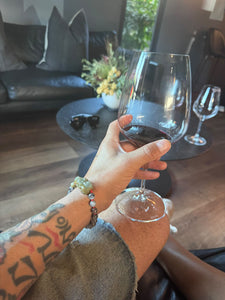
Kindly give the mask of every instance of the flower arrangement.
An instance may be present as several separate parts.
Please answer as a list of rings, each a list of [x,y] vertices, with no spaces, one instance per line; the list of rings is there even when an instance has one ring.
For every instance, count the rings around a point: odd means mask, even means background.
[[[107,51],[107,55],[103,55],[99,61],[95,59],[91,62],[83,58],[83,72],[80,76],[83,78],[94,88],[98,96],[99,96],[103,93],[107,95],[112,95],[116,92],[117,97],[120,98],[125,80],[127,69],[127,64],[124,55],[115,55],[114,51],[113,51],[111,43],[107,43],[106,46]]]

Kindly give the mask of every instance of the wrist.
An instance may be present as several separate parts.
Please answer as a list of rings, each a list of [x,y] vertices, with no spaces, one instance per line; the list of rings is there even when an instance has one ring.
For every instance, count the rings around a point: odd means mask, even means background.
[[[95,195],[93,189],[93,184],[86,178],[81,177],[77,176],[71,184],[69,189],[68,193],[72,192],[75,188],[81,190],[79,191],[87,197],[90,209],[91,215],[90,221],[86,228],[91,228],[95,226],[97,222],[98,216],[98,210],[96,206]]]
[[[92,176],[88,176],[88,175],[84,177],[87,178],[92,182],[93,186],[93,191],[95,195],[96,206],[98,209],[98,213],[99,213],[107,209],[111,204],[114,199],[117,195],[113,196],[113,191],[114,189],[112,185],[107,184],[107,180],[105,178],[101,178],[101,180],[100,181],[98,176],[96,180],[96,178]]]
[[[66,214],[70,220],[71,224],[76,225],[79,229],[76,231],[78,232],[88,225],[90,221],[91,217],[91,213],[89,204],[89,200],[86,195],[82,194],[80,190],[76,188],[73,190],[60,200],[59,199],[60,203],[64,204],[65,215]]]

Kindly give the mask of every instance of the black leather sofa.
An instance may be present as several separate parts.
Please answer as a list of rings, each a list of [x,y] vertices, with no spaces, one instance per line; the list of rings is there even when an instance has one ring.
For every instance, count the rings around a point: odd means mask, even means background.
[[[28,111],[56,109],[68,102],[76,100],[95,96],[94,90],[80,77],[80,73],[67,72],[59,70],[55,71],[44,70],[36,67],[37,63],[42,59],[45,41],[45,33],[46,27],[41,25],[21,25],[4,23],[5,34],[15,54],[25,63],[26,67],[23,69],[0,72],[0,114],[3,113]],[[100,32],[89,32],[89,61],[94,58],[98,59],[101,55],[106,53],[105,45],[105,41],[109,40],[116,49],[117,45],[117,34],[113,31],[104,31]]]

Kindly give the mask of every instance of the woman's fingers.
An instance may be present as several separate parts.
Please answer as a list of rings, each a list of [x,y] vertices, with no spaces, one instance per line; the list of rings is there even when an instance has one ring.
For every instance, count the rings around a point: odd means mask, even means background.
[[[159,172],[150,170],[139,170],[136,174],[134,178],[136,179],[140,179],[153,180],[159,178],[160,174]]]
[[[165,170],[167,167],[167,163],[163,161],[155,160],[157,161],[153,161],[147,164],[147,168],[157,170]]]
[[[154,170],[158,170],[161,171],[166,169],[167,165],[167,163],[166,162],[158,161],[154,161],[147,164],[145,166],[145,170],[141,168],[136,174],[135,177],[137,179],[141,179],[152,180],[157,179],[160,175],[160,173]],[[149,170],[150,169],[152,170]]]
[[[119,137],[120,129],[118,123],[118,121],[116,120],[110,123],[106,134],[105,139],[110,140],[112,140],[116,138],[117,140],[117,137],[119,141]]]
[[[121,117],[120,116],[119,122],[120,120],[120,125],[119,127],[119,125],[118,120],[116,120],[110,123],[109,127],[108,128],[107,134],[106,137],[107,135],[110,139],[113,136],[119,136],[120,131],[120,126],[121,126],[122,128],[129,124],[132,120],[132,115],[125,115]]]
[[[130,152],[138,148],[136,147],[129,142],[127,141],[122,141],[120,142],[122,149],[126,152]]]
[[[130,114],[126,114],[128,115],[124,115],[119,118],[120,127],[123,128],[130,123],[131,123],[131,122],[133,118],[134,117]]]
[[[143,176],[147,179],[153,179],[158,178],[160,174],[158,172],[154,172],[154,170],[164,170],[167,166],[166,162],[160,161],[160,157],[166,153],[170,149],[171,145],[169,141],[165,140],[166,139],[156,141],[145,145],[137,149],[131,143],[125,142],[119,143],[119,134],[120,130],[117,119],[114,122],[110,123],[105,140],[107,147],[108,154],[110,153],[116,155],[116,153],[119,149],[118,146],[121,145],[122,149],[126,152],[122,159],[126,159],[126,163],[131,164],[131,169],[136,170],[134,168],[141,169],[144,165],[145,169],[153,169],[143,174],[143,170],[137,173],[138,177],[142,178]],[[122,118],[123,124],[129,123],[133,116],[127,115]]]
[[[150,162],[152,162],[160,159],[160,157],[164,155],[170,149],[171,145],[169,141],[165,139],[163,139],[145,145],[139,148],[134,151],[128,153],[129,157],[129,158],[134,165],[139,165],[139,167],[140,167]]]

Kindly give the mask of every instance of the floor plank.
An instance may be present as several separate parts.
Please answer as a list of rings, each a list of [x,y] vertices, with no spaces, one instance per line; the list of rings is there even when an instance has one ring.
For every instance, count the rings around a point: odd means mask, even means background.
[[[186,248],[191,249],[200,249],[218,247],[225,245],[225,236],[224,232],[225,224],[225,206],[224,195],[214,198],[209,201],[192,209],[186,210],[181,216],[177,215],[172,223],[173,224],[178,227],[179,231],[176,237]]]
[[[66,160],[71,158],[75,158],[78,156],[74,150],[67,143],[63,142],[52,144],[47,144],[39,146],[33,147],[29,147],[11,150],[1,154],[0,159],[0,163],[1,167],[0,170],[0,174],[9,173],[21,169],[25,169],[37,166],[43,166],[47,164],[50,164],[54,162]]]

